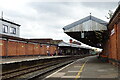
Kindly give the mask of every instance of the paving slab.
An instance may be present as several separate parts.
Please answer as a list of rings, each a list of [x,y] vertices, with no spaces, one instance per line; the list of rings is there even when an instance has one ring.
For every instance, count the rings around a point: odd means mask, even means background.
[[[97,56],[90,56],[85,58],[84,58],[76,60],[76,61],[62,68],[50,75],[43,79],[44,80],[120,80],[119,77],[119,69],[118,67],[113,65],[109,63],[103,62],[98,59]]]

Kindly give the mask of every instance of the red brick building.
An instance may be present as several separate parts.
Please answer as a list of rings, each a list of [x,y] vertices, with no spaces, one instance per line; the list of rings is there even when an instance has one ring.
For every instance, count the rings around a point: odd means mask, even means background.
[[[109,62],[115,64],[120,63],[120,6],[119,4],[118,8],[117,8],[109,22],[108,27],[108,35],[109,35],[107,40],[105,41],[104,45],[103,54],[107,56],[109,60]]]

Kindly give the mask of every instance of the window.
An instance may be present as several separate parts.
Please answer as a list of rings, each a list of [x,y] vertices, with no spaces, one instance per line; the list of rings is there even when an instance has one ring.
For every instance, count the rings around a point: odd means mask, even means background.
[[[8,26],[7,25],[3,25],[3,33],[8,33]]]
[[[10,29],[10,33],[12,34],[16,34],[16,28],[12,27]]]

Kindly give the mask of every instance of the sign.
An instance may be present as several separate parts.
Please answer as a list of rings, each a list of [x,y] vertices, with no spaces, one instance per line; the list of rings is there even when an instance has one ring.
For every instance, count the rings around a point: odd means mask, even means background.
[[[112,29],[111,32],[111,36],[115,33],[115,29]]]
[[[82,31],[81,36],[81,38],[84,38],[84,33]]]

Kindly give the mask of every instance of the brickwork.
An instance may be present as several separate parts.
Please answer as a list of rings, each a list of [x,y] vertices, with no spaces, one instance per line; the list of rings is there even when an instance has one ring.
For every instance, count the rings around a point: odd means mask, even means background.
[[[7,56],[16,56],[17,54],[16,55],[17,47],[17,42],[13,41],[8,41],[8,48],[7,52],[8,50]]]
[[[40,53],[40,45],[38,44],[34,44],[34,55],[39,55]]]
[[[25,55],[25,46],[26,48],[25,43],[19,42],[18,42],[17,45],[17,55]]]
[[[115,31],[116,32],[112,35],[110,35],[110,48],[111,46],[110,51],[112,53],[108,54],[112,57],[110,58],[117,60],[117,51],[116,53],[117,49],[117,44],[116,46],[117,39],[116,41],[117,33],[117,26],[115,24],[112,30],[114,29]]]
[[[6,41],[4,40],[0,40],[0,56],[5,56],[6,54],[6,46],[5,48]]]
[[[0,56],[2,56],[4,52],[2,51],[4,51],[3,46],[2,40],[0,40]]]
[[[34,44],[30,43],[27,43],[26,46],[26,55],[34,55]]]
[[[108,34],[109,38],[107,41],[106,43],[105,41],[103,53],[105,54],[106,51],[108,54],[108,58],[110,59],[109,62],[115,65],[119,64],[116,62],[120,61],[120,17],[119,19],[120,15],[120,5],[119,5],[114,14],[113,15],[113,16],[110,21],[108,25],[108,29],[110,34],[109,35]]]
[[[41,50],[40,54],[43,55],[47,55],[47,50],[46,52],[47,48],[46,49],[47,45],[41,45]]]
[[[117,26],[117,50],[118,60],[120,60],[120,21]]]
[[[54,47],[52,46],[50,46],[50,54],[53,55],[54,53]]]

